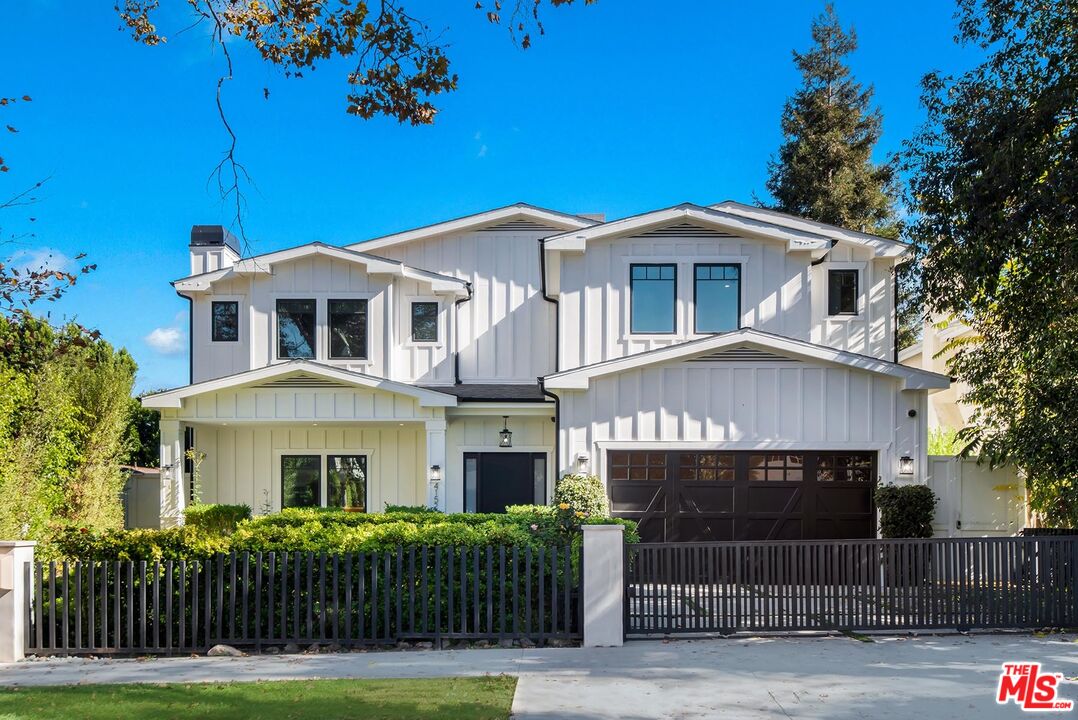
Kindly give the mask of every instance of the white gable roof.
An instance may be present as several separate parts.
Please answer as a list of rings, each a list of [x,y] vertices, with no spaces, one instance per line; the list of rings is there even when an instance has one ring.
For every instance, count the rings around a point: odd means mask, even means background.
[[[360,264],[366,267],[368,274],[386,274],[419,280],[429,284],[435,292],[444,292],[465,297],[469,294],[467,281],[458,278],[408,266],[402,262],[344,248],[329,245],[319,242],[315,242],[300,246],[239,260],[232,266],[174,281],[173,286],[180,292],[197,292],[209,290],[213,283],[228,277],[250,274],[270,274],[274,264],[291,261],[305,257],[318,255]]]
[[[357,387],[373,388],[414,398],[422,407],[452,407],[457,405],[457,398],[452,395],[383,378],[355,372],[306,360],[292,360],[178,388],[148,395],[142,398],[142,406],[152,408],[180,408],[184,399],[208,393],[245,386],[291,377],[301,379],[315,378]]]
[[[591,219],[541,208],[524,203],[517,203],[507,206],[365,241],[346,246],[351,249],[371,250],[445,234],[464,232],[515,221],[529,221],[538,225],[555,228],[557,230],[572,230],[596,225],[597,221]]]
[[[904,390],[947,389],[950,384],[950,377],[866,356],[767,333],[748,328],[738,330],[559,372],[542,378],[543,388],[548,389],[583,390],[589,387],[590,379],[667,361],[687,359],[725,349],[746,348],[758,348],[796,359],[812,360],[844,366],[899,379]]]
[[[549,250],[584,252],[588,241],[605,238],[632,236],[677,223],[689,223],[703,227],[747,236],[784,242],[788,251],[810,251],[814,257],[821,257],[832,247],[831,238],[821,233],[810,230],[788,227],[766,219],[750,217],[689,203],[679,205],[552,236],[544,240],[544,249]]]
[[[726,201],[709,206],[710,208],[730,214],[771,223],[792,229],[815,233],[836,240],[849,242],[870,247],[874,250],[877,257],[900,257],[906,254],[910,248],[908,244],[902,241],[831,225],[776,211],[743,204],[733,201]]]

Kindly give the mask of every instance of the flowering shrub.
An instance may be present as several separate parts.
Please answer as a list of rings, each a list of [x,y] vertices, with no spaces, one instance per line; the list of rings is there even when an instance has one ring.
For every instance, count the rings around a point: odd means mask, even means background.
[[[578,474],[568,474],[559,479],[555,486],[554,501],[558,506],[567,505],[572,508],[574,512],[581,512],[585,517],[602,518],[609,517],[609,507],[605,488],[601,480],[596,475]]]

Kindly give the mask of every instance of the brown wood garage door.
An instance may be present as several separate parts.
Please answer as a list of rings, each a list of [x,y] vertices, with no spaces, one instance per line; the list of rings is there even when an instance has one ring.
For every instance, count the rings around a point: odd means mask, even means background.
[[[607,452],[608,491],[614,516],[637,520],[643,542],[875,538],[876,516],[873,496],[877,481],[875,452],[828,451],[742,452],[637,450]]]

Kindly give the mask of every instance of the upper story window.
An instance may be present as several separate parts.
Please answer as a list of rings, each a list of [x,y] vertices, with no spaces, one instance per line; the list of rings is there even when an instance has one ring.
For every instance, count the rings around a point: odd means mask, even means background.
[[[279,299],[276,304],[277,314],[277,341],[279,358],[314,358],[316,343],[316,302],[312,299]]]
[[[856,315],[858,311],[858,271],[854,269],[830,269],[828,276],[828,315]]]
[[[238,301],[213,301],[211,305],[212,325],[211,338],[213,342],[236,342],[239,338],[238,315]]]
[[[638,333],[673,334],[676,330],[676,264],[631,264],[630,269],[630,332]]]
[[[354,299],[336,300],[330,299],[328,303],[330,359],[367,359],[367,349],[368,301],[364,299]]]
[[[696,264],[694,268],[694,285],[695,331],[699,333],[720,333],[738,329],[740,325],[740,264]]]
[[[413,342],[438,342],[438,314],[439,306],[437,302],[422,301],[411,303],[411,337]]]

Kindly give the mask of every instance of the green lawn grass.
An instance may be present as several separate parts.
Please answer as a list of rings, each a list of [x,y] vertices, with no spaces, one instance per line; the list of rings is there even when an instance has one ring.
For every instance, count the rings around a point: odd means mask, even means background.
[[[325,680],[203,684],[107,685],[7,688],[0,690],[0,720],[133,720],[139,718],[154,720],[225,720],[255,718],[262,720],[300,719],[331,720],[343,719],[384,720],[427,718],[434,720],[505,720],[509,715],[517,680],[512,676],[465,678],[366,680]]]

